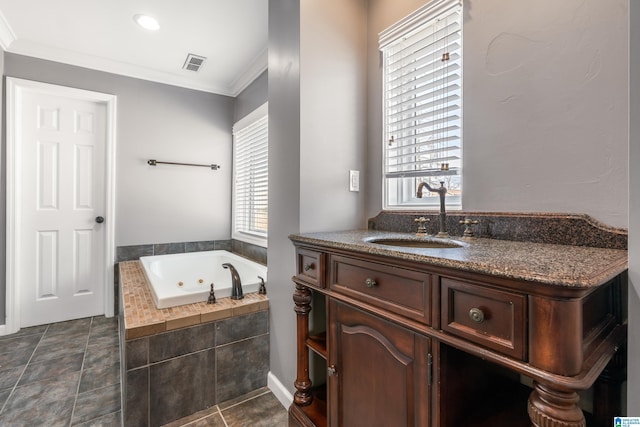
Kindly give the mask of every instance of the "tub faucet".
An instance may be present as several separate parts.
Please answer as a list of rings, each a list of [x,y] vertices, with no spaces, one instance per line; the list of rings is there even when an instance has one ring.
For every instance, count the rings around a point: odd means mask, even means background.
[[[441,186],[438,188],[433,188],[426,182],[421,182],[418,187],[416,196],[419,198],[422,198],[423,192],[423,188],[426,187],[430,192],[434,192],[439,194],[440,202],[439,225],[439,232],[436,237],[448,238],[449,236],[446,227],[445,197],[447,190],[444,186],[444,181],[440,181]]]
[[[231,299],[236,300],[242,299],[244,298],[242,289],[241,280],[239,275],[236,269],[232,264],[228,263],[223,263],[222,267],[230,270],[231,274],[232,282],[232,292]]]

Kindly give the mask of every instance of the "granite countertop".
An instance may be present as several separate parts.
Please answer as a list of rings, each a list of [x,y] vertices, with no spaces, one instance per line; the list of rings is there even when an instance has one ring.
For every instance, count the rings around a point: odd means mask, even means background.
[[[454,237],[448,239],[461,246],[454,248],[417,248],[399,247],[370,243],[374,239],[427,239],[442,240],[429,237],[417,237],[415,233],[408,233],[368,230],[345,231],[299,234],[288,236],[296,244],[307,244],[362,253],[418,262],[423,264],[450,268],[511,279],[530,281],[565,287],[591,287],[601,285],[627,269],[627,250],[611,249],[583,246],[577,246],[477,238],[466,240]]]

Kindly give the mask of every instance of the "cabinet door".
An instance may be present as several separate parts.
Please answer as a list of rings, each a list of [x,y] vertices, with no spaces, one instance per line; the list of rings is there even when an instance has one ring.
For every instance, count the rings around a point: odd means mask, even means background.
[[[398,426],[429,426],[431,356],[429,339],[389,322],[332,299],[330,303],[330,324],[331,332],[329,370],[329,409],[330,426],[357,426],[379,427]]]

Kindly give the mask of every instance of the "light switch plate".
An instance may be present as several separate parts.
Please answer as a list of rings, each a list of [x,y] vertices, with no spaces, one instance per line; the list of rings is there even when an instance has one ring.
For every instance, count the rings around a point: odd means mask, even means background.
[[[357,170],[350,170],[349,175],[349,191],[354,192],[358,192],[359,190],[359,171]]]

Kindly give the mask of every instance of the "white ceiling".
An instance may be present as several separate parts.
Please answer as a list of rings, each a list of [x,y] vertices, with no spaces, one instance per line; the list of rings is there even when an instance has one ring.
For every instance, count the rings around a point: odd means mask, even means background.
[[[231,96],[235,96],[267,68],[268,16],[268,1],[262,0],[0,0],[0,46],[6,51],[188,88]],[[143,29],[134,22],[133,16],[140,13],[151,15],[160,22],[160,31],[151,32]],[[206,57],[206,61],[199,72],[182,70],[188,53]]]

